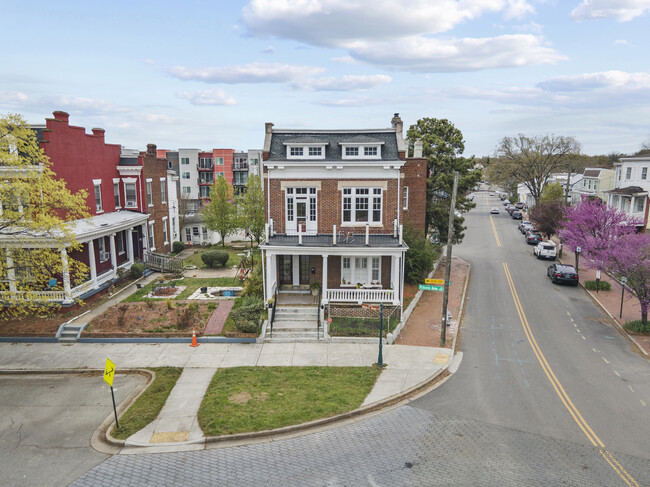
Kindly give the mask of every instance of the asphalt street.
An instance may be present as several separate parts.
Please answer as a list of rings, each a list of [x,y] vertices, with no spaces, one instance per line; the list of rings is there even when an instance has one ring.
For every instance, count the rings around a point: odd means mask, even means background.
[[[98,452],[89,446],[94,431],[105,418],[112,413],[112,402],[110,389],[101,376],[92,376],[76,374],[42,374],[34,375],[12,374],[0,374],[0,460],[1,484],[7,486],[65,486],[93,467],[107,459],[109,455]],[[119,374],[117,381],[119,385],[114,391],[118,404],[145,378],[140,376]]]
[[[568,485],[637,486],[650,485],[650,440],[648,420],[650,390],[648,362],[632,351],[629,342],[619,335],[581,288],[554,286],[545,278],[547,263],[534,259],[512,220],[503,214],[490,218],[489,207],[501,206],[497,198],[483,199],[467,217],[466,240],[453,251],[472,264],[472,275],[460,343],[465,356],[458,372],[437,389],[403,406],[376,415],[293,438],[235,447],[152,455],[116,455],[89,471],[71,485],[259,485],[317,485],[340,486],[447,485],[526,486]]]

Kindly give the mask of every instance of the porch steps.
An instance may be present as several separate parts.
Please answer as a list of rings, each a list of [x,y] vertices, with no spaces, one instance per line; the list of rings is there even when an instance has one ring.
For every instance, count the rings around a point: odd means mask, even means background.
[[[87,323],[81,324],[63,323],[59,328],[55,337],[58,342],[65,342],[69,343],[78,341],[80,336],[84,329],[87,325]]]
[[[276,310],[273,326],[272,337],[269,328],[264,342],[315,342],[323,339],[323,331],[318,329],[318,307],[314,306],[278,306]]]

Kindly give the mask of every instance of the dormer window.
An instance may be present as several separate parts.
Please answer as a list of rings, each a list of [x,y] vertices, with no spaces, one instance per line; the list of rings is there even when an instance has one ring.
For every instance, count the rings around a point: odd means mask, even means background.
[[[381,146],[384,142],[373,140],[360,140],[357,138],[356,140],[352,139],[347,141],[341,142],[342,158],[345,159],[355,159],[364,160],[373,159],[371,160],[381,159]]]
[[[299,159],[303,160],[314,159],[325,159],[325,149],[326,143],[322,143],[319,139],[319,141],[295,141],[285,142],[287,149],[287,159]]]

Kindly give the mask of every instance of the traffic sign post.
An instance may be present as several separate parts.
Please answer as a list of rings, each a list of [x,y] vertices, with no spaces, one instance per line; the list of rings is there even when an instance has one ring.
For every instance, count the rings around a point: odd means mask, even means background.
[[[621,278],[622,290],[621,301],[619,319],[621,319],[622,318],[623,304],[624,297],[625,287],[627,280],[626,276]]]
[[[444,279],[425,279],[425,284],[444,285]],[[448,284],[451,285],[452,283],[451,279]]]
[[[383,361],[382,350],[382,346],[383,324],[383,303],[380,303],[380,317],[379,346],[378,361],[377,363],[378,367],[384,367]]]
[[[601,277],[601,272],[600,270],[596,270],[596,288],[597,294],[599,291],[599,284]]]
[[[106,360],[105,369],[103,377],[105,381],[109,384],[111,391],[112,400],[116,424],[116,428],[119,429],[118,416],[117,417],[115,398],[114,396],[113,383],[115,372],[115,365],[108,357]]]

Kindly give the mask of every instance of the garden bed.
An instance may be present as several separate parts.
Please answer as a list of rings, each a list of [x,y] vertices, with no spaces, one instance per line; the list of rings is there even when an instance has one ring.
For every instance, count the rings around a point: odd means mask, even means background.
[[[121,303],[109,309],[104,313],[89,322],[82,336],[86,337],[127,336],[186,336],[195,328],[198,334],[203,330],[212,312],[217,307],[217,303],[205,303],[167,300],[163,302],[157,301],[152,301],[136,303]]]

